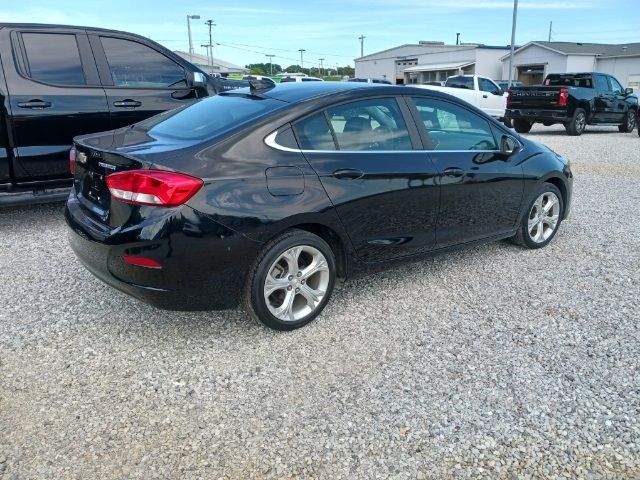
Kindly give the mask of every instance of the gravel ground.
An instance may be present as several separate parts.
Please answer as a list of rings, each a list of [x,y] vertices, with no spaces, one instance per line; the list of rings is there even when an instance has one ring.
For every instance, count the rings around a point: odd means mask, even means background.
[[[248,478],[509,478],[640,478],[640,353],[638,312],[640,305],[640,138],[610,128],[591,128],[581,137],[566,137],[562,128],[535,128],[530,135],[572,159],[576,176],[573,211],[554,241],[544,250],[530,251],[502,242],[409,265],[339,286],[324,314],[306,328],[290,333],[276,333],[251,323],[241,312],[173,313],[158,311],[105,286],[80,267],[67,245],[61,205],[0,210],[0,479]]]

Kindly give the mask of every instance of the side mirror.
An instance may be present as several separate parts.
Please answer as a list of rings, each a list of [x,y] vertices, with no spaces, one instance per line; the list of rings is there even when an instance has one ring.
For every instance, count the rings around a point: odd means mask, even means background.
[[[627,95],[629,95],[633,93],[634,92],[633,88],[629,88],[631,87],[627,88],[626,88],[624,92]]]
[[[500,151],[503,155],[508,156],[512,155],[518,152],[521,148],[520,143],[514,138],[508,135],[503,135],[501,139],[500,146]]]
[[[206,87],[207,83],[207,80],[205,74],[201,72],[194,72],[193,75],[192,86],[195,87]]]

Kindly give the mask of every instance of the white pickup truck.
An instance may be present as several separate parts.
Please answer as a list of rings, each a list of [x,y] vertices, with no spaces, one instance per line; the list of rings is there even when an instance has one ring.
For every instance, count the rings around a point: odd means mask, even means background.
[[[410,85],[416,87],[440,91],[462,99],[486,112],[488,114],[504,122],[505,115],[507,95],[494,81],[486,77],[475,75],[457,75],[448,78],[444,86],[422,85]]]

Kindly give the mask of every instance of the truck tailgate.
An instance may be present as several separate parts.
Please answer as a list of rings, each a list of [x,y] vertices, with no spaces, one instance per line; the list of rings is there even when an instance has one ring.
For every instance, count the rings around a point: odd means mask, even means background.
[[[510,96],[508,108],[529,108],[552,109],[560,107],[559,101],[560,99],[560,89],[563,87],[555,87],[537,86],[535,87],[517,87],[510,90]]]

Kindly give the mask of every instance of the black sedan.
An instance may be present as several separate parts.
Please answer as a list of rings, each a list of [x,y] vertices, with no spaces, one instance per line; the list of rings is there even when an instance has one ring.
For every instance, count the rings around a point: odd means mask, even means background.
[[[568,161],[546,147],[522,138],[479,110],[446,94],[424,89],[345,82],[320,82],[280,86],[253,80],[251,88],[230,91],[151,118],[124,129],[76,138],[70,157],[75,182],[66,207],[71,246],[83,264],[99,278],[118,289],[163,309],[183,310],[234,308],[242,304],[253,317],[269,327],[288,331],[312,321],[327,304],[337,277],[351,277],[405,260],[507,238],[531,249],[548,245],[569,213],[573,179]]]

